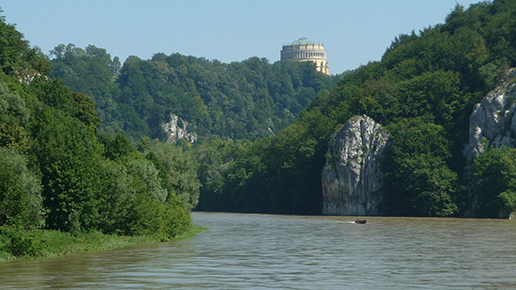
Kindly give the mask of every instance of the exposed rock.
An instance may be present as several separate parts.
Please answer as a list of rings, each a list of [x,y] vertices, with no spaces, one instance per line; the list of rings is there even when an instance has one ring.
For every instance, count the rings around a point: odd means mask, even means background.
[[[330,141],[326,158],[327,160],[322,173],[323,203],[323,214],[330,215],[376,215],[380,214],[378,207],[382,196],[383,176],[378,167],[378,161],[387,143],[388,135],[374,120],[367,115],[351,117],[344,126]]]
[[[16,71],[14,74],[17,79],[18,77],[19,82],[29,85],[36,79],[42,77],[41,73],[31,68],[23,68],[25,69],[20,69],[20,71]],[[48,76],[44,76],[44,80],[48,80]]]
[[[162,126],[168,136],[168,142],[173,143],[179,139],[185,139],[191,143],[195,142],[197,139],[197,134],[193,132],[189,133],[187,130],[188,122],[179,118],[177,115],[170,114],[170,118],[169,122],[165,122]]]
[[[464,150],[464,154],[469,161],[484,150],[484,146],[481,141],[484,137],[488,144],[495,148],[503,146],[515,147],[516,117],[515,113],[516,105],[516,69],[513,68],[508,71],[497,87],[487,94],[480,104],[476,104],[470,118],[469,137],[469,141]]]

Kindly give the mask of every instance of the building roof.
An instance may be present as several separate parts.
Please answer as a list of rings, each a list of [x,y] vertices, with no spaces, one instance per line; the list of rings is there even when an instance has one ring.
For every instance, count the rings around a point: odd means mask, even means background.
[[[287,45],[317,45],[316,43],[312,41],[307,39],[306,37],[303,37]]]

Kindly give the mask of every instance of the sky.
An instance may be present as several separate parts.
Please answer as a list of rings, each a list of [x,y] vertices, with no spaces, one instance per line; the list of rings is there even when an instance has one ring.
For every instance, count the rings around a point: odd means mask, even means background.
[[[466,8],[481,0],[309,0],[112,0],[3,0],[0,4],[7,23],[14,24],[32,46],[38,46],[46,55],[59,44],[73,44],[78,47],[84,48],[91,44],[104,49],[113,57],[118,56],[122,62],[129,56],[134,55],[142,59],[149,59],[156,53],[162,52],[168,55],[176,53],[225,62],[242,61],[254,56],[267,59],[272,63],[279,60],[281,47],[302,37],[325,45],[331,75],[354,69],[371,61],[379,60],[396,36],[418,31],[444,22],[447,16],[458,3]]]

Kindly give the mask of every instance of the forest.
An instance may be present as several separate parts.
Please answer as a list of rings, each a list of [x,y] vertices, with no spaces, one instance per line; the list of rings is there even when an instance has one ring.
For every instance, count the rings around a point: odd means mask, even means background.
[[[61,80],[51,78],[51,64],[46,56],[37,48],[31,48],[21,33],[2,16],[0,20],[0,260],[21,256],[39,256],[53,247],[56,239],[79,239],[89,232],[95,238],[102,234],[122,236],[152,236],[157,240],[166,241],[191,229],[190,210],[197,205],[200,184],[196,174],[195,161],[192,154],[175,145],[144,138],[133,144],[124,134],[110,134],[100,132],[102,121],[95,110],[94,100],[81,92],[72,91]]]
[[[74,235],[91,232],[122,236],[152,235],[164,242],[191,228],[190,210],[293,214],[321,214],[322,204],[321,174],[330,137],[352,116],[366,114],[385,127],[391,138],[380,168],[385,175],[385,196],[381,205],[386,215],[407,216],[463,216],[504,217],[516,209],[516,148],[487,146],[487,150],[468,163],[462,152],[468,137],[469,118],[473,109],[497,83],[506,70],[516,66],[516,2],[499,0],[475,4],[467,8],[457,5],[443,23],[396,37],[380,59],[339,75],[327,76],[317,72],[313,64],[286,61],[270,63],[257,57],[228,64],[191,56],[157,53],[147,61],[131,55],[123,64],[104,49],[91,45],[83,49],[71,44],[59,44],[47,55],[34,47],[2,16],[0,24],[0,252],[4,255],[35,255],[49,243],[35,236],[38,231],[57,231]],[[182,139],[169,143],[161,125],[176,114],[198,138],[193,144]]]
[[[103,119],[103,130],[118,133],[123,133],[136,140],[144,136],[165,141],[166,137],[161,125],[172,113],[188,123],[188,131],[197,133],[200,143],[211,139],[236,140],[270,136],[293,122],[296,115],[310,103],[319,92],[329,90],[338,77],[332,77],[317,73],[313,63],[283,62],[269,63],[267,59],[252,57],[244,61],[226,64],[219,61],[183,55],[176,53],[167,56],[163,53],[157,53],[149,60],[143,60],[135,56],[130,56],[122,65],[117,57],[113,57],[104,49],[90,45],[83,49],[71,44],[60,44],[51,51],[52,78],[57,78],[74,91],[78,91],[93,98],[95,102],[98,115]]]
[[[322,203],[321,173],[330,136],[352,116],[366,114],[386,128],[392,138],[381,165],[385,177],[385,194],[381,206],[386,215],[407,216],[468,216],[487,217],[506,217],[515,210],[516,200],[514,148],[490,148],[468,164],[463,155],[464,146],[468,139],[469,118],[475,104],[481,101],[507,69],[516,66],[516,2],[499,0],[471,5],[467,10],[458,4],[447,17],[445,23],[396,37],[379,61],[371,62],[343,75],[330,91],[321,91],[305,110],[301,111],[295,122],[274,136],[258,139],[242,147],[223,143],[201,144],[197,158],[201,164],[199,175],[203,184],[198,210],[305,214],[321,214]]]

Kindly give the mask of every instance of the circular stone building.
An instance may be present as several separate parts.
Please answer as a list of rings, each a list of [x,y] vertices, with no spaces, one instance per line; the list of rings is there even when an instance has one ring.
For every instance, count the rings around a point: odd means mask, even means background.
[[[321,72],[329,76],[329,68],[328,63],[326,59],[326,51],[324,45],[316,43],[307,39],[305,36],[293,42],[288,44],[284,44],[281,51],[281,60],[311,61],[316,64],[317,71]]]

